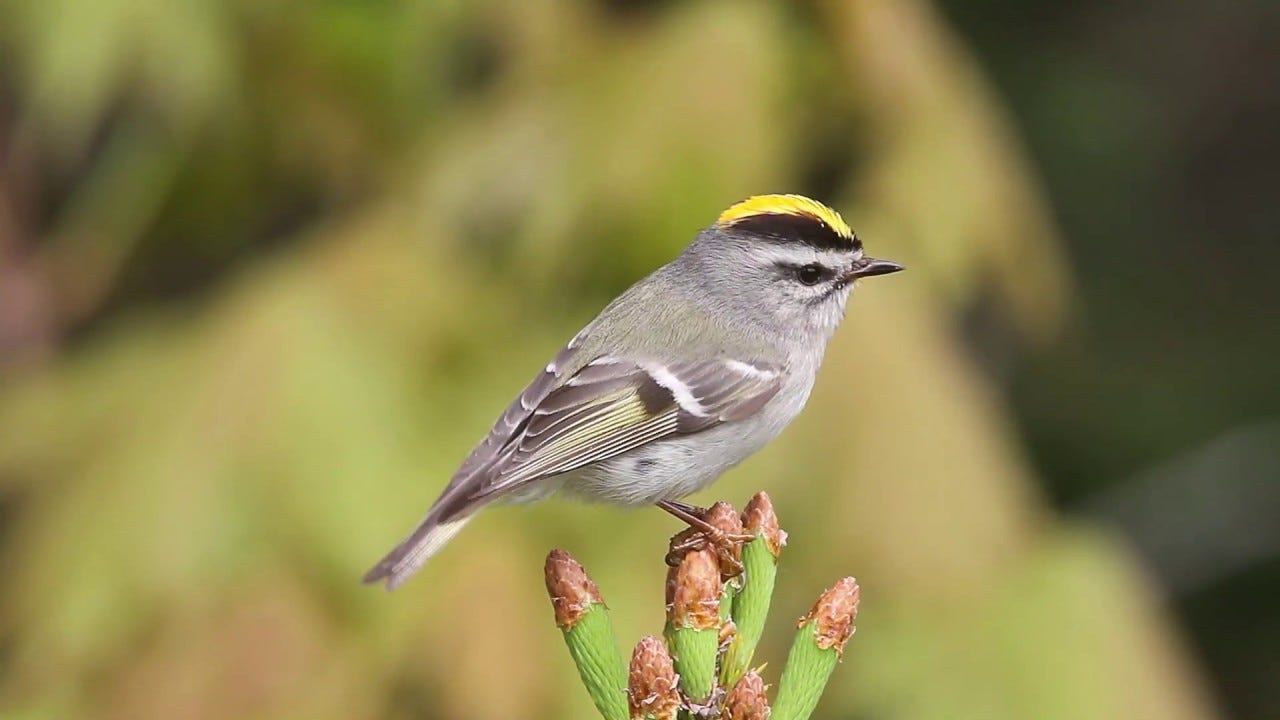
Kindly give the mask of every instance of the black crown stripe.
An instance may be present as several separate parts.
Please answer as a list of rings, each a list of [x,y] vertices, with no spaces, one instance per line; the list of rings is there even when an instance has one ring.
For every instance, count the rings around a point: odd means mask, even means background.
[[[760,213],[734,221],[730,226],[736,230],[771,242],[782,243],[798,243],[820,250],[855,251],[862,248],[862,242],[855,237],[847,237],[838,233],[818,217],[806,214],[774,213]]]

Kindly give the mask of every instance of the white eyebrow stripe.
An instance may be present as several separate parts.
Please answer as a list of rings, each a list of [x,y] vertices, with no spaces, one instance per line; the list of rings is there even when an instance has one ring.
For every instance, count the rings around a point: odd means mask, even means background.
[[[685,411],[697,417],[706,417],[709,413],[708,409],[698,401],[689,387],[665,366],[656,364],[645,364],[643,368],[657,384],[671,392],[677,404]]]
[[[769,244],[754,248],[753,252],[765,255],[770,262],[801,265],[819,261],[819,255],[817,251],[803,246],[787,247]]]
[[[838,269],[844,267],[851,257],[856,258],[861,256],[861,251],[818,250],[801,245],[790,246],[762,244],[751,252],[765,255],[768,262],[799,266],[816,263],[826,267]]]

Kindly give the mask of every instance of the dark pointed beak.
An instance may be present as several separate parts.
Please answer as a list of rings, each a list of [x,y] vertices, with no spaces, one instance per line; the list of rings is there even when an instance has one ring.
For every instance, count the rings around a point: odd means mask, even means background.
[[[906,269],[901,265],[891,261],[864,257],[855,264],[845,278],[851,280],[895,273]]]

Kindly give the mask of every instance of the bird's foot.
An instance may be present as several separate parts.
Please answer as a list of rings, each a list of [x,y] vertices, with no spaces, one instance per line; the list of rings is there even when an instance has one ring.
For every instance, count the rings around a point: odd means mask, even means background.
[[[740,576],[743,571],[741,553],[743,545],[754,537],[742,532],[734,532],[707,521],[709,510],[675,501],[660,501],[657,505],[691,526],[673,537],[665,560],[669,566],[676,567],[688,552],[710,548],[716,552],[723,579],[727,580]]]

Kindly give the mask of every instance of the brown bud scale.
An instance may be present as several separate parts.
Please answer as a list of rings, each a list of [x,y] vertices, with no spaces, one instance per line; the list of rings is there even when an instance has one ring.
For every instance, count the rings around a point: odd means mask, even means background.
[[[719,610],[721,595],[720,571],[716,553],[710,549],[700,549],[687,552],[676,569],[671,601],[668,610],[668,617],[673,627],[702,630],[718,628],[720,623]]]
[[[766,687],[757,670],[751,670],[744,674],[725,699],[723,717],[727,720],[767,720],[771,713],[766,693]]]
[[[770,498],[767,493],[761,491],[751,498],[742,514],[742,520],[746,533],[763,537],[770,552],[777,559],[786,543],[787,537],[786,533],[781,529]]]
[[[723,621],[719,629],[718,640],[720,652],[726,651],[737,635],[737,626],[733,620],[729,619]]]
[[[810,613],[800,619],[798,625],[802,626],[813,620],[816,643],[820,649],[836,648],[838,652],[843,653],[844,646],[855,631],[855,624],[860,598],[860,589],[856,580],[850,576],[842,579],[820,596]]]
[[[603,603],[599,588],[588,575],[584,567],[566,551],[555,549],[548,554],[545,565],[545,577],[547,590],[552,602],[557,626],[564,630],[569,630],[577,624],[593,604]]]
[[[726,502],[720,501],[711,506],[703,518],[705,522],[721,531],[730,541],[721,543],[717,549],[720,553],[719,562],[723,575],[730,575],[721,579],[726,581],[741,574],[743,545],[741,541],[731,539],[740,538],[746,534],[742,519],[734,507]]]
[[[664,588],[665,605],[669,613],[673,604],[677,586],[679,569],[680,565],[676,564],[667,566],[667,571]]]
[[[635,646],[629,667],[628,702],[631,718],[638,720],[653,718],[660,720],[675,720],[681,705],[681,698],[678,689],[678,677],[675,672],[672,659],[664,643],[653,636],[646,636]]]

